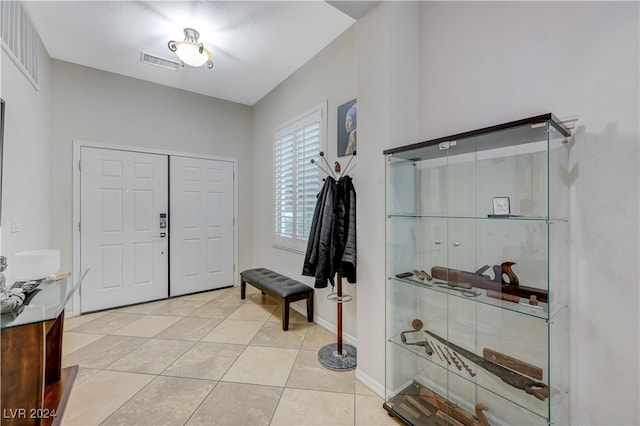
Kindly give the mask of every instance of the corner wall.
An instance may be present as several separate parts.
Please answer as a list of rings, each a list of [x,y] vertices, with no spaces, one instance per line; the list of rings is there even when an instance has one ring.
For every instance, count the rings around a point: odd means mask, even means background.
[[[385,200],[385,158],[382,151],[390,147],[418,141],[420,124],[419,83],[419,2],[382,2],[357,22],[358,36],[358,94],[360,99],[359,116],[359,141],[358,160],[365,166],[360,170],[361,182],[359,195],[358,216],[359,261],[358,274],[365,284],[361,290],[357,303],[358,343],[358,368],[355,376],[380,396],[384,396],[385,370]]]
[[[639,37],[639,2],[425,2],[421,4],[420,68],[421,80],[420,95],[422,107],[421,141],[548,112],[561,118],[577,114],[579,119],[571,152],[571,220],[572,246],[571,283],[556,283],[552,285],[571,285],[572,296],[571,357],[571,424],[640,424],[639,345],[639,202]]]
[[[328,106],[328,123],[326,157],[331,166],[338,160],[344,168],[350,157],[337,157],[337,107],[356,97],[356,62],[355,26],[352,26],[329,45],[256,104],[253,108],[253,185],[252,196],[253,214],[252,257],[255,267],[261,266],[269,268],[313,286],[313,278],[301,276],[304,254],[272,247],[273,211],[273,133],[275,129],[310,109],[326,101]],[[355,315],[359,289],[370,285],[359,275],[357,284],[353,285],[344,281],[343,291],[354,296],[353,300],[343,306],[343,334],[345,341],[356,337],[356,320]],[[316,290],[316,320],[328,327],[336,327],[336,304],[325,299],[332,287]],[[358,216],[361,210],[360,171],[370,166],[360,160],[360,145],[357,154],[351,163],[357,167],[350,174],[353,179],[358,201]],[[306,311],[302,302],[294,302],[299,311]],[[358,239],[362,232],[361,224],[358,222]],[[362,247],[359,239],[358,250]],[[358,265],[358,275],[361,269]]]
[[[359,275],[374,288],[361,291],[358,301],[358,373],[374,383],[384,384],[384,261],[383,206],[384,168],[375,151],[553,111],[561,118],[578,114],[579,119],[571,154],[572,261],[570,265],[572,298],[571,361],[571,424],[639,424],[640,385],[638,260],[639,256],[639,109],[639,3],[627,2],[382,2],[357,22],[358,42],[359,137],[372,151],[359,150],[359,160],[367,165],[367,173],[361,172],[359,209],[369,219],[359,220],[359,242],[365,248],[360,253]],[[418,29],[416,33],[412,14],[403,15],[418,4],[420,9]],[[420,63],[413,62],[411,54],[416,48]],[[412,77],[411,70],[419,73],[417,85]],[[398,16],[404,16],[404,25],[398,25]],[[412,83],[414,91],[406,90]]]
[[[8,272],[11,272],[11,255],[16,252],[33,249],[50,248],[50,164],[49,160],[50,146],[50,59],[39,41],[38,57],[39,87],[37,91],[2,49],[0,58],[1,74],[0,93],[5,102],[5,120],[2,174],[2,205],[1,254],[8,257]],[[12,218],[18,219],[20,223],[20,232],[12,232],[11,227]]]

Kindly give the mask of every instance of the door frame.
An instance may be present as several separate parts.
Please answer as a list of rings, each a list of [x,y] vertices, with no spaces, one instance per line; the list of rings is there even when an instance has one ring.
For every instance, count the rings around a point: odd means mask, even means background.
[[[73,140],[72,162],[73,166],[72,181],[72,228],[73,232],[72,245],[72,265],[73,277],[81,277],[80,264],[80,179],[80,160],[81,148],[85,147],[155,154],[203,159],[233,162],[233,194],[234,198],[233,207],[233,241],[234,245],[233,258],[233,286],[239,286],[238,274],[235,268],[238,264],[238,222],[237,218],[238,210],[238,195],[237,168],[238,160],[234,158],[182,152],[142,147],[112,144],[79,140]],[[70,317],[80,315],[81,311],[80,288],[71,298],[71,306],[66,307],[65,316]],[[169,168],[169,183],[171,178],[171,172]],[[171,254],[169,251],[169,259]]]

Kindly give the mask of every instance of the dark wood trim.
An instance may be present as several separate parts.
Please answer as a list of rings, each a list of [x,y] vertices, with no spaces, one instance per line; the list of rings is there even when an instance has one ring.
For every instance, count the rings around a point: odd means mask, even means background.
[[[64,310],[54,322],[47,332],[46,343],[45,381],[45,385],[55,382],[60,380],[61,369],[62,351],[63,328],[64,316]]]
[[[395,148],[391,148],[383,151],[384,155],[392,154],[409,150],[417,149],[438,144],[444,142],[469,138],[512,128],[522,126],[536,124],[549,120],[552,126],[564,136],[568,137],[571,133],[569,129],[565,127],[563,123],[552,113],[545,114],[509,122],[488,127],[447,136],[403,146]]]
[[[60,425],[69,397],[79,369],[78,364],[61,370],[60,380],[52,383],[46,386],[44,405],[45,410],[49,410],[50,414],[54,409],[56,415],[47,417],[42,419],[44,426],[55,426]]]
[[[0,418],[0,424],[4,425],[35,426],[60,424],[69,395],[78,370],[78,365],[61,369],[64,309],[55,320],[44,321],[1,329],[1,384],[0,389],[2,404],[2,414]]]
[[[341,357],[343,353],[343,306],[342,299],[343,295],[342,290],[342,277],[341,272],[337,272],[337,298],[338,296],[337,305],[337,331],[336,335],[337,339],[336,346],[336,351]]]
[[[30,410],[41,407],[42,402],[44,397],[45,332],[43,323],[33,323],[11,328],[1,329],[1,390],[2,410],[1,425],[39,425],[39,419],[30,418]]]

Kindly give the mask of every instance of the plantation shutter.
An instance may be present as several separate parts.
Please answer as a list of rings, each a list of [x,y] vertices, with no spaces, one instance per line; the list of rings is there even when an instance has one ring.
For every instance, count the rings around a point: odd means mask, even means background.
[[[311,159],[316,158],[321,150],[323,134],[323,117],[322,110],[318,110],[295,122],[277,131],[274,138],[274,245],[303,252],[306,248],[306,242],[310,232],[316,201],[316,197],[320,189],[320,175],[318,167],[311,163]]]

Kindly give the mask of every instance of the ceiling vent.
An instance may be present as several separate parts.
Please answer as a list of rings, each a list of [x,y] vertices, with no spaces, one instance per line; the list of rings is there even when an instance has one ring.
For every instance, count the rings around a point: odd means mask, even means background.
[[[165,69],[173,71],[178,71],[182,63],[168,59],[157,56],[141,51],[141,62],[159,67]]]

